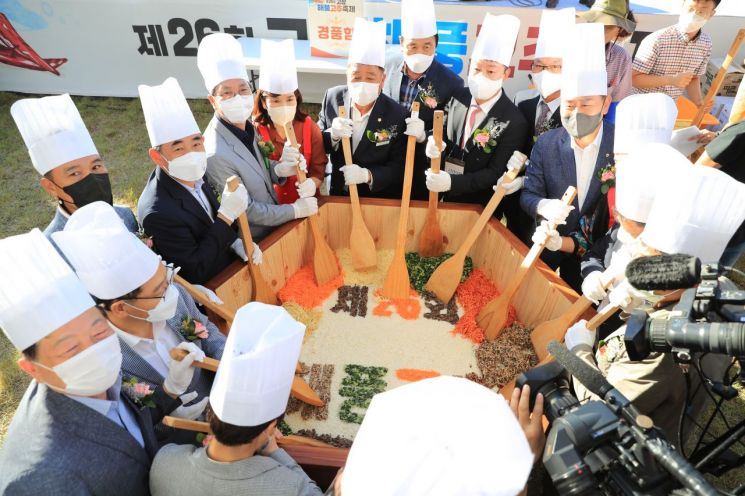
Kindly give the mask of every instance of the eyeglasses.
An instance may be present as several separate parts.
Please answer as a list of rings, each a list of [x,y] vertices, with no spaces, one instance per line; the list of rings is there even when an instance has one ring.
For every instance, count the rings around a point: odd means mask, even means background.
[[[162,295],[158,296],[144,297],[138,297],[126,298],[129,300],[139,300],[156,299],[165,300],[166,295],[169,287],[173,284],[173,280],[180,269],[180,267],[174,267],[173,264],[164,264],[166,268],[167,273],[166,274],[167,285]]]
[[[547,69],[550,73],[556,74],[560,74],[562,70],[562,65],[545,65],[539,64],[534,62],[531,67],[532,73],[539,73]]]

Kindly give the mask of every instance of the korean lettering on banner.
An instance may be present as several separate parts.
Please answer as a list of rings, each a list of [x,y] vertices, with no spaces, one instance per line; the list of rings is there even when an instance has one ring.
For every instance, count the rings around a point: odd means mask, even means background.
[[[308,24],[311,55],[322,57],[332,57],[339,58],[347,56],[349,45],[351,41],[355,17],[363,15],[364,0],[308,0]]]

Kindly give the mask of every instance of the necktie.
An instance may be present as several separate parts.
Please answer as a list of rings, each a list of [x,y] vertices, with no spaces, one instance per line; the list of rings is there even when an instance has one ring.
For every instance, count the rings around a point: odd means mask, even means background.
[[[540,106],[540,112],[538,118],[536,127],[535,136],[538,137],[548,130],[549,130],[549,122],[551,117],[550,113],[550,109],[545,101],[541,100],[539,104]]]
[[[480,112],[480,107],[476,104],[472,104],[469,108],[469,115],[468,124],[464,132],[463,141],[462,139],[461,148],[465,148],[467,142],[474,130],[475,125],[477,116]]]

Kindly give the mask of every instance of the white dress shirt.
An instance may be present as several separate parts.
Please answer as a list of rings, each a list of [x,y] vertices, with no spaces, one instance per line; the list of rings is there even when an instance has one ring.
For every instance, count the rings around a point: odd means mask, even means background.
[[[351,118],[353,122],[352,148],[352,152],[354,152],[365,134],[365,132],[371,112],[374,107],[374,103],[371,107],[369,111],[363,115],[360,112],[354,104],[352,104]]]
[[[461,147],[464,148],[474,129],[477,126],[484,120],[502,94],[501,88],[494,97],[479,105],[474,97],[472,97],[468,112],[466,116],[464,132],[462,140]],[[471,121],[473,112],[477,114],[473,122],[473,126],[469,125]]]
[[[179,181],[176,181],[189,192],[193,196],[206,212],[213,221],[215,218],[214,213],[211,206],[202,189],[204,183],[204,179],[198,179],[195,183],[194,187],[187,186]]]
[[[601,121],[601,125],[594,141],[584,148],[580,148],[576,143],[575,139],[570,139],[570,145],[574,152],[577,182],[577,196],[579,208],[581,209],[593,177],[596,163],[603,134],[603,125]]]
[[[128,345],[150,365],[163,377],[167,377],[171,360],[169,352],[181,342],[172,329],[168,326],[166,320],[152,324],[154,339],[145,338],[133,335],[122,330],[111,324],[111,326],[122,340]]]

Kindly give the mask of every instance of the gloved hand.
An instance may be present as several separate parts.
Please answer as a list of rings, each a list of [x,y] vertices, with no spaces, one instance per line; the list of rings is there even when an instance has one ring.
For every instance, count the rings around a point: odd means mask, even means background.
[[[246,211],[248,203],[248,196],[247,191],[244,185],[240,184],[236,190],[232,192],[229,191],[227,185],[223,191],[220,206],[217,213],[222,215],[232,222]]]
[[[330,133],[332,140],[337,141],[343,138],[350,138],[353,133],[353,120],[346,118],[337,117],[333,119],[332,124],[330,128]]]
[[[284,146],[280,159],[274,168],[275,174],[279,177],[290,177],[296,175],[298,166],[305,172],[307,172],[307,165],[305,162],[304,156],[294,147],[293,148],[288,141]]]
[[[317,199],[314,197],[310,197],[306,198],[300,198],[293,203],[292,206],[294,210],[295,219],[307,217],[314,215],[318,212],[318,208]]]
[[[313,197],[316,192],[316,186],[314,181],[310,178],[306,178],[306,180],[301,183],[296,183],[296,185],[299,197],[302,198]]]
[[[524,181],[524,177],[517,177],[512,181],[507,183],[503,183],[503,176],[499,178],[497,184],[492,188],[495,192],[501,185],[505,190],[505,194],[509,195],[518,191],[523,188]]]
[[[428,190],[432,192],[437,192],[437,193],[449,191],[451,188],[451,179],[450,174],[442,170],[435,174],[430,168],[425,171],[426,179],[425,183]]]
[[[418,143],[423,143],[427,137],[425,132],[424,125],[424,121],[417,117],[409,117],[405,119],[406,126],[406,130],[404,134],[415,137]]]
[[[201,400],[193,405],[185,406],[188,403],[194,400],[198,395],[197,391],[193,391],[182,395],[180,397],[182,405],[175,409],[170,415],[176,417],[189,420],[196,420],[200,418],[204,412],[209,399],[209,397],[205,397]]]
[[[359,184],[365,184],[369,182],[371,175],[370,171],[367,169],[354,164],[346,165],[340,168],[340,170],[344,175],[345,183],[346,185]]]
[[[245,251],[245,247],[241,238],[234,241],[231,247],[236,254],[240,258],[245,262],[248,262],[248,257]],[[263,259],[263,255],[258,245],[253,241],[252,263],[255,265],[260,265]]]
[[[509,171],[516,169],[521,169],[526,161],[527,160],[527,156],[516,149],[506,164]]]
[[[644,299],[639,294],[630,284],[628,280],[624,280],[609,292],[608,297],[610,305],[619,307],[628,313],[644,303]]]
[[[427,157],[431,159],[438,158],[446,150],[446,144],[443,140],[441,144],[440,150],[438,150],[433,136],[429,136],[427,140],[427,144],[425,148],[425,153]]]
[[[538,244],[544,244],[544,247],[550,251],[559,251],[562,245],[562,240],[557,230],[549,227],[548,222],[544,220],[538,227],[532,237],[532,242]]]
[[[537,213],[545,219],[557,226],[566,223],[566,219],[569,214],[574,208],[574,206],[569,206],[560,200],[558,199],[550,199],[546,200],[541,200],[538,206]]]
[[[586,276],[581,287],[583,296],[597,304],[606,297],[606,290],[603,286],[603,271],[594,271]]]
[[[215,292],[201,285],[193,284],[192,286],[196,289],[202,293],[213,303],[221,305],[225,303],[217,296]]]
[[[180,361],[173,359],[170,361],[168,374],[163,385],[165,390],[172,395],[180,395],[185,393],[193,378],[195,369],[191,366],[194,361],[202,361],[205,357],[205,353],[193,343],[189,342],[182,342],[176,348],[188,351],[188,354]]]
[[[566,347],[571,351],[577,346],[582,344],[594,347],[596,335],[595,332],[587,329],[587,320],[580,320],[568,329],[565,335],[564,339]]]

